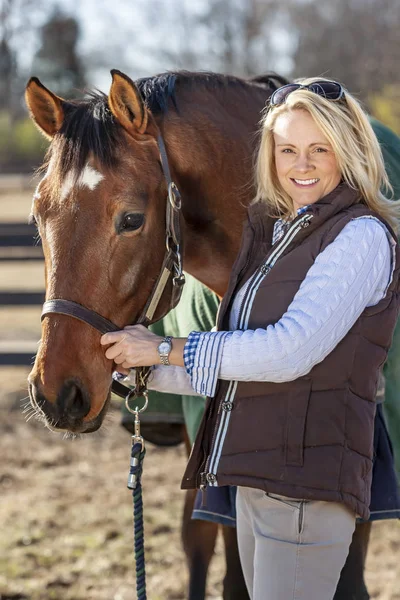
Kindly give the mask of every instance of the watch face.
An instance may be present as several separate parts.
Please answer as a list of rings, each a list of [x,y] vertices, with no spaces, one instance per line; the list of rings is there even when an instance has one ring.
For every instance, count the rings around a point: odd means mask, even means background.
[[[163,341],[163,343],[162,341],[158,347],[158,350],[160,354],[167,354],[170,352],[171,348],[171,344],[167,342]]]

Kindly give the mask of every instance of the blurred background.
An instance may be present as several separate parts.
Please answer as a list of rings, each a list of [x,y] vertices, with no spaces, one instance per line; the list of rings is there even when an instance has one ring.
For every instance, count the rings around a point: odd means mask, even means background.
[[[30,171],[33,164],[38,164],[43,150],[43,142],[33,129],[27,118],[23,100],[24,87],[30,75],[37,75],[51,90],[64,97],[73,97],[86,87],[98,87],[107,93],[110,81],[109,70],[116,67],[135,78],[173,69],[208,70],[244,76],[258,74],[271,70],[289,77],[324,75],[338,79],[365,102],[371,112],[400,134],[400,0],[134,0],[63,0],[0,0],[0,168],[2,172]]]
[[[368,111],[400,135],[400,0],[62,0],[0,0],[0,497],[0,600],[132,600],[134,587],[131,539],[131,502],[126,486],[131,438],[119,426],[119,408],[113,405],[107,423],[95,434],[71,441],[44,429],[26,410],[26,380],[40,336],[40,307],[43,300],[44,280],[41,246],[34,244],[35,229],[27,224],[35,181],[32,173],[41,163],[48,142],[33,127],[24,104],[24,88],[30,76],[37,76],[52,91],[65,98],[81,97],[86,89],[97,88],[107,93],[110,85],[110,69],[118,68],[134,79],[169,70],[209,70],[247,77],[272,71],[290,78],[321,75],[338,79],[363,101]],[[182,446],[170,449],[150,447],[146,458],[144,490],[149,597],[153,600],[177,600],[186,598],[187,577],[179,534],[183,497],[178,486],[186,458]],[[396,521],[374,523],[367,563],[367,579],[371,598],[382,600],[400,599],[400,529]],[[222,598],[223,552],[219,543],[208,583],[208,598]]]

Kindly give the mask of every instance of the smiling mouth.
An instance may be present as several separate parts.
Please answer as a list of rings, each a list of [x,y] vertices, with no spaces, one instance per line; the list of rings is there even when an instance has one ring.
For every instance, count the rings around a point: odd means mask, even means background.
[[[315,185],[319,182],[319,178],[308,179],[304,179],[306,180],[291,178],[291,181],[296,185],[302,187],[311,187]]]

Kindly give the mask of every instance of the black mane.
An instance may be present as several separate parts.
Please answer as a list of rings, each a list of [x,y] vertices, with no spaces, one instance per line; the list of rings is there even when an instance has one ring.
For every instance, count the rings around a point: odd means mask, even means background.
[[[153,114],[165,113],[168,109],[169,100],[171,100],[176,110],[178,110],[177,102],[175,93],[176,89],[176,84],[194,87],[204,87],[212,91],[217,91],[235,86],[245,87],[251,83],[263,85],[268,88],[271,92],[288,82],[286,79],[274,73],[262,75],[246,80],[234,76],[218,74],[210,72],[198,72],[179,71],[164,73],[156,76],[140,79],[135,82],[139,89],[146,104]]]
[[[52,142],[46,164],[49,162],[51,156],[57,155],[58,161],[56,167],[61,181],[71,169],[78,175],[84,167],[88,159],[89,155],[93,154],[105,167],[111,167],[115,165],[116,157],[116,151],[121,139],[121,126],[114,118],[108,106],[106,95],[98,91],[89,91],[85,100],[65,102],[65,118],[61,129]],[[177,86],[203,87],[209,90],[216,91],[236,86],[246,87],[251,83],[255,85],[263,85],[271,92],[280,85],[283,79],[274,74],[261,76],[247,81],[237,77],[206,72],[195,73],[184,71],[176,71],[140,79],[135,82],[138,87],[147,106],[153,114],[165,114],[171,104],[178,111],[178,105],[176,95]]]

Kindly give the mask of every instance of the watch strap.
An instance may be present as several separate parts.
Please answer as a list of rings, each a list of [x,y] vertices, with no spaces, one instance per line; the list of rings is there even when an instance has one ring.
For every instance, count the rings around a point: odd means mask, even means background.
[[[163,342],[165,342],[169,344],[170,345],[170,349],[168,353],[169,354],[159,353],[160,359],[161,364],[165,366],[170,366],[169,357],[169,355],[172,349],[172,338],[171,336],[167,336],[163,338]]]

